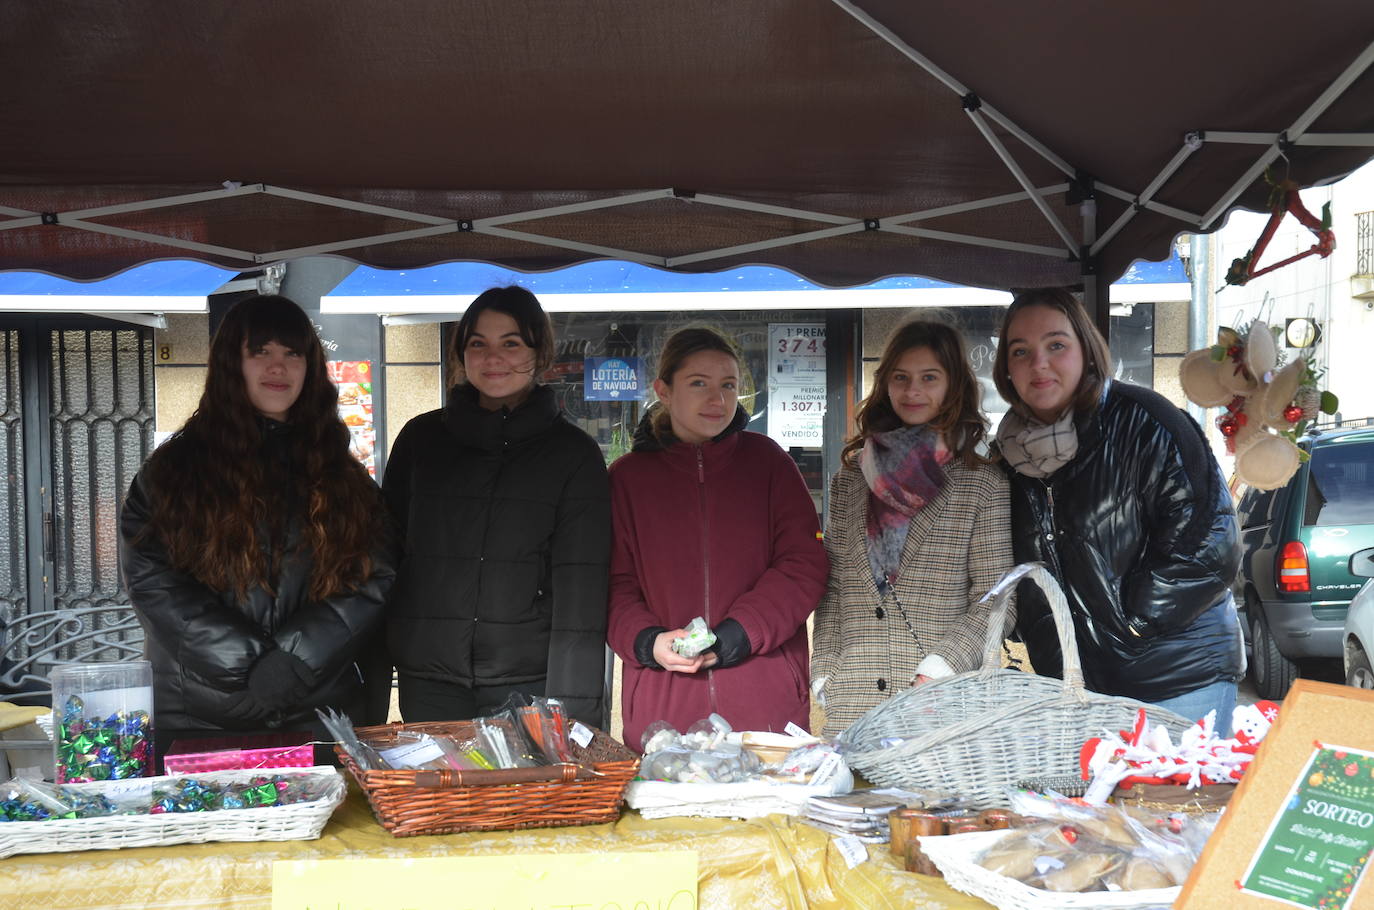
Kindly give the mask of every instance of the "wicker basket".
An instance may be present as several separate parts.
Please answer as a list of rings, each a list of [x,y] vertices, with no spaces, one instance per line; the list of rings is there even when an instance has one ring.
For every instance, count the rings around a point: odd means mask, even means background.
[[[566,764],[492,771],[464,771],[362,770],[341,747],[335,746],[342,762],[362,787],[380,824],[395,836],[598,824],[617,821],[628,782],[637,774],[639,758],[607,734],[594,729],[594,738],[585,750],[574,743],[571,748],[580,765]],[[358,737],[384,749],[400,730],[467,737],[473,732],[470,721],[378,725],[357,729]]]
[[[984,596],[993,601],[982,668],[905,690],[872,709],[840,736],[847,763],[873,784],[911,789],[954,790],[980,808],[1006,805],[1006,788],[1021,780],[1078,773],[1080,748],[1088,738],[1133,727],[1138,709],[1144,708],[1153,723],[1163,723],[1176,737],[1193,723],[1170,711],[1130,699],[1093,693],[1085,689],[1073,626],[1061,588],[1041,563],[1018,565]],[[1004,618],[1016,586],[1024,578],[1035,582],[1043,589],[1055,619],[1064,660],[1064,680],[999,668]]]
[[[275,841],[317,838],[336,807],[342,802],[347,792],[344,780],[335,767],[316,767],[304,769],[275,769],[266,773],[272,776],[326,777],[329,782],[324,796],[309,802],[256,808],[147,815],[121,815],[93,818],[0,823],[0,858],[21,853],[40,853],[141,847],[219,841]],[[214,772],[139,779],[137,785],[152,785],[159,781],[185,778],[244,783],[265,774],[259,770]],[[129,788],[131,781],[63,785],[75,790],[96,794],[115,786]]]
[[[918,838],[921,849],[940,871],[947,884],[959,891],[976,896],[1003,910],[1137,910],[1171,907],[1181,891],[1179,887],[1134,891],[1102,891],[1078,893],[1054,892],[1035,888],[980,866],[974,859],[1011,831],[1000,830],[955,835]]]

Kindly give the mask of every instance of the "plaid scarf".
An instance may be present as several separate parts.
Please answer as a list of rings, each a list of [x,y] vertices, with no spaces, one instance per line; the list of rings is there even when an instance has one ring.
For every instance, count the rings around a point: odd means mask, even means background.
[[[943,465],[951,458],[938,433],[924,424],[874,434],[867,439],[860,453],[859,466],[870,492],[866,526],[868,558],[875,582],[880,591],[897,580],[900,567],[900,560],[912,516],[940,493],[945,479]]]
[[[1023,416],[1014,410],[1008,412],[1002,419],[997,431],[997,443],[1002,455],[1010,467],[1022,475],[1037,478],[1047,477],[1072,460],[1077,451],[1078,439],[1074,421],[1075,411],[1070,406],[1053,424],[1046,424],[1031,416]]]

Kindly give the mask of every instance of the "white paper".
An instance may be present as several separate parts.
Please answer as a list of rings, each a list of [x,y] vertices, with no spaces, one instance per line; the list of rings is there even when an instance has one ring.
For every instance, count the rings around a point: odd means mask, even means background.
[[[574,722],[568,737],[580,747],[587,748],[594,738],[594,734],[591,729],[579,722]]]
[[[868,859],[868,850],[864,843],[854,836],[843,836],[834,838],[835,846],[845,860],[848,868],[852,869]]]
[[[785,727],[784,732],[789,735],[804,738],[810,741],[814,739],[810,734],[794,722],[789,721]]]

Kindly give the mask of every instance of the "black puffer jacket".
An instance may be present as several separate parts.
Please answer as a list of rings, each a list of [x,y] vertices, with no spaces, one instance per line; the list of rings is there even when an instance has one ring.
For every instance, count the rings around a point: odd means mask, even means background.
[[[283,542],[283,555],[274,583],[275,595],[259,585],[241,602],[233,592],[216,591],[170,565],[165,550],[153,534],[137,539],[150,518],[146,469],[135,478],[120,515],[121,566],[133,606],[146,632],[145,649],[154,671],[155,722],[159,729],[189,730],[248,729],[315,726],[315,707],[328,706],[355,713],[361,704],[363,681],[355,661],[367,640],[376,634],[385,598],[395,574],[391,559],[382,547],[380,522],[372,575],[359,589],[317,601],[309,599],[310,553],[299,551],[300,525],[288,456],[290,427],[265,420],[262,455],[273,492],[268,501],[278,501],[286,512],[275,530]],[[287,667],[287,677],[303,692],[285,707],[271,707],[250,696],[247,679],[260,660],[278,650],[286,652],[267,659]],[[262,528],[257,537],[270,558],[273,529]],[[178,437],[165,445],[189,444]]]
[[[400,431],[388,462],[382,490],[406,542],[397,582],[387,609],[388,644],[396,666],[406,674],[472,686],[510,685],[546,679],[546,695],[562,699],[572,716],[600,727],[602,719],[610,526],[609,488],[604,460],[597,443],[561,415],[552,389],[537,385],[525,401],[513,410],[486,411],[477,405],[475,390],[462,385],[452,392],[447,407],[415,417]]]
[[[1216,681],[1237,681],[1243,671],[1243,651],[1230,586],[1239,564],[1238,532],[1228,488],[1199,428],[1184,412],[1150,389],[1112,382],[1102,406],[1078,422],[1079,445],[1074,459],[1043,481],[1011,471],[1013,543],[1017,562],[1044,561],[1063,587],[1073,614],[1085,679],[1090,690],[1155,702],[1181,695]],[[1063,675],[1053,619],[1040,590],[1025,582],[1018,591],[1018,628],[1038,673]]]

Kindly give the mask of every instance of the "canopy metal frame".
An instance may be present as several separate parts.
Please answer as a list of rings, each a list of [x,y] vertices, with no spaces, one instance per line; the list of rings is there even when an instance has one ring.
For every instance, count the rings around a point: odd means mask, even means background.
[[[1,231],[44,225],[98,233],[261,266],[299,258],[454,233],[469,232],[671,269],[864,231],[875,231],[1080,262],[1086,302],[1105,329],[1107,305],[1095,275],[1095,258],[1137,214],[1147,209],[1177,221],[1181,232],[1210,231],[1247,188],[1290,146],[1374,147],[1374,133],[1307,133],[1308,128],[1374,63],[1374,41],[1369,44],[1288,128],[1273,133],[1194,130],[1183,136],[1179,150],[1139,192],[1107,184],[1083,172],[850,0],[831,2],[948,89],[1021,190],[1014,193],[895,215],[876,213],[863,217],[764,204],[730,196],[684,192],[671,187],[622,193],[580,203],[516,211],[470,220],[372,204],[264,183],[242,184],[226,180],[223,188],[68,211],[37,212],[0,205]],[[390,218],[417,226],[359,237],[276,250],[241,249],[115,226],[96,220],[115,215],[210,202],[257,194]],[[672,255],[549,236],[514,226],[563,215],[665,200],[787,217],[827,226],[741,244]],[[1195,152],[1208,142],[1262,145],[1264,150],[1240,178],[1202,215],[1160,203],[1155,197]],[[918,223],[938,217],[1030,201],[1063,245],[1049,246],[920,227]],[[1068,178],[1067,182],[1036,186],[993,126],[1002,129]],[[1078,239],[1045,200],[1047,196],[1072,190],[1079,196],[1082,240]],[[1105,231],[1097,230],[1097,192],[1129,204]]]

